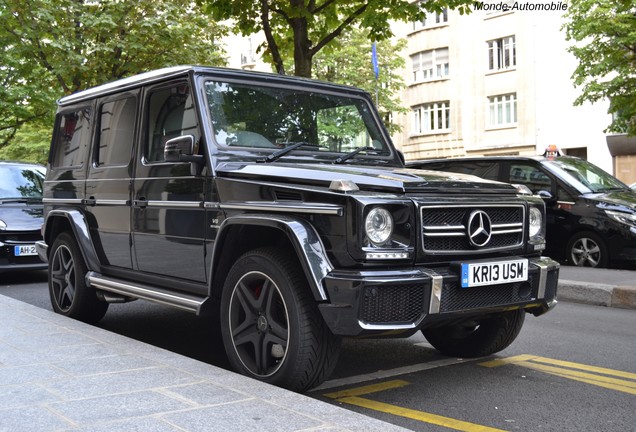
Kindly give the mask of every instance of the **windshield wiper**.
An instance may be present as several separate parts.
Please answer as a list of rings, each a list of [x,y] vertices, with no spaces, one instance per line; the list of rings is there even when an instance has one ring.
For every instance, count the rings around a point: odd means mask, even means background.
[[[307,146],[316,148],[320,147],[318,145],[303,141],[300,142],[290,143],[284,143],[288,145],[288,146],[281,149],[267,156],[267,157],[258,161],[263,162],[271,162],[275,161],[281,157],[298,148],[303,146]]]
[[[334,164],[339,164],[343,163],[347,160],[355,156],[359,153],[365,151],[370,152],[374,152],[378,153],[378,150],[373,147],[365,146],[356,149],[344,155],[337,158],[334,162]]]

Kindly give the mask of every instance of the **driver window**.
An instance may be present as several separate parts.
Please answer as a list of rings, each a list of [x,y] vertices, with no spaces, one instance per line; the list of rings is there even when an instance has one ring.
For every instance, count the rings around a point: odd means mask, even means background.
[[[148,162],[162,162],[164,158],[164,144],[170,139],[185,135],[193,135],[198,144],[198,127],[196,113],[188,84],[182,83],[171,87],[152,92],[149,99],[147,142],[145,157]]]

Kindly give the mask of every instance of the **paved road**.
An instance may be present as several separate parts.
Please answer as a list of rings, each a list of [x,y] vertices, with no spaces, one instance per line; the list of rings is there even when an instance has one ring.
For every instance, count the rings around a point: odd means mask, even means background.
[[[329,381],[319,388],[309,393],[311,397],[417,431],[477,430],[481,427],[497,429],[533,431],[590,430],[621,431],[631,429],[636,422],[633,405],[636,394],[636,346],[632,343],[636,324],[636,311],[561,302],[555,310],[542,317],[528,317],[521,335],[512,346],[492,358],[477,360],[450,359],[438,355],[419,334],[404,340],[346,340],[338,367]],[[187,313],[139,301],[130,304],[113,305],[100,327],[211,363],[223,364],[214,343],[215,333],[208,323]],[[29,281],[15,280],[8,286],[0,287],[0,292],[50,309],[44,278],[40,276]],[[603,277],[602,282],[631,280],[630,273]],[[505,360],[509,363],[484,365],[485,360]],[[601,284],[585,275],[591,284]]]

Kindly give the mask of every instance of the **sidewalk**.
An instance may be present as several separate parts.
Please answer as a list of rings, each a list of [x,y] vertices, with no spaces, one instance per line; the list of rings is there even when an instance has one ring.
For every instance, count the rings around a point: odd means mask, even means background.
[[[626,270],[615,270],[588,268],[581,268],[562,265],[560,269],[559,282],[557,294],[560,301],[569,301],[594,305],[632,309],[636,309],[636,271]]]
[[[406,430],[396,426],[298,394],[253,380],[219,368],[55,314],[49,311],[0,295],[0,432],[51,431],[121,432],[248,431],[346,431],[385,432]]]
[[[396,426],[298,394],[265,384],[205,363],[67,318],[49,311],[0,295],[0,432],[51,431],[120,432],[141,431],[165,432],[214,431],[232,432],[343,431],[386,432],[406,430]],[[559,300],[625,308],[636,309],[636,271],[585,269],[562,266],[558,292]]]

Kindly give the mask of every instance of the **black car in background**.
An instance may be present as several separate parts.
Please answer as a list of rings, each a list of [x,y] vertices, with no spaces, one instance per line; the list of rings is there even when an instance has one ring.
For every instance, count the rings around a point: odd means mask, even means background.
[[[35,242],[42,239],[41,230],[43,219],[42,193],[45,174],[45,168],[36,164],[0,161],[0,273],[13,270],[40,269],[45,269],[48,265],[41,261],[35,249]]]
[[[531,193],[541,196],[546,204],[547,230],[547,246],[546,255],[564,260],[573,265],[591,267],[606,267],[617,262],[636,261],[636,192],[600,168],[583,159],[565,156],[549,158],[545,157],[495,156],[491,157],[459,158],[408,162],[408,166],[414,168],[476,175],[482,178],[526,186]]]

